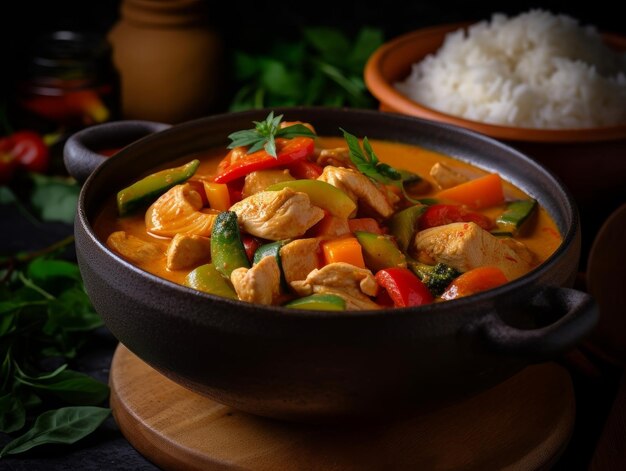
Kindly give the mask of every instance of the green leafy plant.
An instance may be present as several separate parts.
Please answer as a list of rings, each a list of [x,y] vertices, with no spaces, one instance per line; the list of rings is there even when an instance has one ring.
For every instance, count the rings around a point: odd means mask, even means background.
[[[70,237],[39,252],[18,254],[0,259],[0,432],[9,434],[23,430],[34,415],[39,414],[34,423],[24,434],[10,442],[0,452],[0,456],[20,453],[45,443],[73,443],[95,430],[109,415],[109,409],[98,406],[105,402],[110,392],[107,385],[85,374],[69,369],[69,363],[88,340],[90,332],[103,324],[85,293],[77,264],[59,258],[58,253],[72,242],[74,238]]]
[[[265,107],[303,105],[348,106],[363,108],[374,107],[375,101],[367,91],[362,77],[364,65],[369,57],[383,42],[382,31],[372,28],[363,27],[352,41],[340,30],[326,27],[304,28],[300,39],[294,41],[285,39],[276,41],[267,53],[255,54],[239,51],[234,53],[233,74],[238,90],[230,105],[232,111]]]

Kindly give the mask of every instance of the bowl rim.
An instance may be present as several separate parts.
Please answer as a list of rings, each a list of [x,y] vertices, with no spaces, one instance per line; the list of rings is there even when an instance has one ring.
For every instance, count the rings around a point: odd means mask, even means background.
[[[389,119],[419,122],[446,129],[451,132],[467,135],[489,145],[501,148],[523,160],[525,164],[536,168],[553,180],[564,197],[567,204],[567,212],[571,217],[571,223],[562,237],[561,243],[548,258],[524,275],[505,284],[470,296],[439,303],[435,303],[414,307],[395,308],[391,310],[394,316],[426,315],[455,309],[462,311],[464,307],[480,304],[492,298],[497,298],[506,293],[511,293],[519,290],[525,286],[534,284],[545,275],[560,258],[564,257],[579,235],[580,221],[573,196],[569,190],[554,173],[524,153],[503,142],[468,129],[445,123],[431,121],[417,117],[365,109],[317,107],[300,107],[290,107],[270,108],[218,114],[181,123],[139,139],[130,144],[108,159],[91,173],[80,190],[77,214],[75,221],[75,231],[79,224],[87,238],[102,253],[113,262],[124,267],[140,277],[155,283],[166,289],[170,289],[208,301],[218,301],[237,309],[253,311],[256,318],[270,318],[283,317],[287,313],[289,318],[326,319],[367,318],[385,316],[391,309],[325,312],[327,311],[293,309],[282,306],[266,306],[209,294],[174,282],[151,273],[131,263],[107,247],[105,243],[96,234],[85,204],[86,196],[99,175],[108,164],[122,159],[136,148],[170,133],[178,133],[187,128],[198,126],[206,126],[211,122],[224,120],[235,115],[242,117],[248,115],[251,119],[259,119],[259,115],[265,116],[271,109],[278,114],[320,110],[330,110],[334,112],[358,114],[362,119]],[[180,317],[174,312],[170,312],[173,316]]]
[[[382,73],[383,65],[398,47],[418,41],[427,36],[440,36],[442,42],[447,34],[462,28],[465,29],[477,22],[461,22],[459,23],[449,23],[422,28],[404,34],[394,38],[380,46],[369,58],[364,69],[364,81],[371,94],[379,100],[381,110],[399,113],[451,124],[475,131],[494,138],[514,141],[555,143],[560,142],[593,142],[626,139],[626,124],[603,126],[592,128],[557,128],[549,129],[517,127],[481,122],[449,114],[429,107],[412,100],[394,88]],[[626,51],[626,36],[609,32],[600,32],[605,44]],[[408,68],[413,64],[407,64]]]

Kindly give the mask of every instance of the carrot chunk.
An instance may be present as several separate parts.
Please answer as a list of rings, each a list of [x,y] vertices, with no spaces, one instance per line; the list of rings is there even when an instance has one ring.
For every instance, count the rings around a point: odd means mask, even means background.
[[[477,209],[498,205],[504,203],[504,196],[501,177],[497,174],[490,174],[477,178],[441,191],[435,197],[439,199],[445,199],[455,201],[464,204],[470,208]]]
[[[493,266],[485,266],[473,269],[464,273],[452,281],[452,282],[441,296],[442,299],[449,300],[477,293],[483,291],[505,284],[508,280],[500,268]]]
[[[345,237],[326,241],[321,244],[325,264],[344,262],[361,268],[365,268],[365,264],[361,246],[355,237]]]

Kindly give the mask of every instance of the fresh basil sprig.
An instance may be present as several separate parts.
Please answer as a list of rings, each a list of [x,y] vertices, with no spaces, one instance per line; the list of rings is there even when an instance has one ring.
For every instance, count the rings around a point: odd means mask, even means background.
[[[279,137],[289,139],[296,137],[307,137],[316,138],[315,134],[308,128],[302,124],[298,123],[287,127],[280,128],[280,123],[284,115],[275,116],[272,110],[264,121],[253,121],[256,128],[252,129],[237,131],[231,134],[227,137],[232,141],[228,148],[230,149],[241,146],[249,146],[247,153],[249,154],[264,148],[268,154],[275,158],[278,158],[276,148],[275,138]]]
[[[380,162],[373,150],[367,137],[363,137],[363,148],[361,148],[357,137],[340,128],[348,145],[350,158],[352,162],[357,168],[362,173],[372,180],[383,184],[394,185],[400,188],[405,198],[409,201],[415,204],[426,204],[424,199],[416,199],[407,194],[404,184],[405,180],[417,175],[405,170],[398,170],[386,163]]]
[[[98,428],[107,418],[110,414],[110,409],[101,407],[83,406],[76,407],[66,407],[45,412],[38,417],[32,428],[6,445],[0,452],[0,459],[6,455],[21,453],[43,444],[72,444],[88,435]]]

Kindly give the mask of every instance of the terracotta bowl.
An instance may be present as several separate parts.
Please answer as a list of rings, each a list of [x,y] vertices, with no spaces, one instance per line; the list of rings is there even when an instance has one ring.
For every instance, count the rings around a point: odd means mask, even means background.
[[[580,129],[532,129],[489,124],[447,114],[427,107],[410,99],[394,88],[393,83],[404,80],[409,74],[412,66],[440,48],[447,34],[460,28],[467,27],[470,23],[456,23],[421,29],[396,38],[383,45],[370,57],[365,69],[365,81],[369,90],[380,102],[380,110],[395,112],[459,126],[501,140],[534,158],[554,172],[572,192],[581,209],[584,239],[586,225],[590,231],[588,244],[591,240],[591,234],[611,212],[626,199],[626,124],[604,127]],[[603,34],[604,42],[615,50],[626,51],[626,37],[614,34]]]

